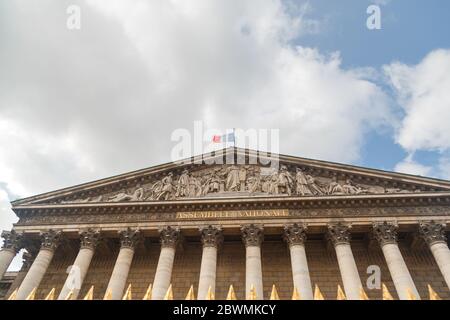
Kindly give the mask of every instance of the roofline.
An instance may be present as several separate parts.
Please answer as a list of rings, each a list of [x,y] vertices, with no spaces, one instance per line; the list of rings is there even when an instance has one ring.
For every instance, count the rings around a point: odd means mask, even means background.
[[[180,164],[182,165],[202,164],[204,160],[213,159],[219,157],[223,157],[231,153],[256,156],[262,153],[262,157],[268,158],[272,156],[272,152],[261,151],[236,147],[229,147],[198,155],[192,156],[187,158],[141,169],[104,178],[95,180],[80,184],[51,191],[11,201],[12,206],[20,205],[21,203],[45,199],[56,194],[75,191],[84,187],[90,186],[107,184],[112,183],[121,178],[130,179],[134,178],[151,170],[156,172],[166,170]],[[363,173],[369,175],[380,174],[385,176],[384,178],[389,179],[396,178],[408,183],[425,183],[432,184],[437,187],[450,188],[450,181],[441,179],[401,173],[378,169],[369,168],[329,161],[319,160],[281,154],[277,154],[278,158],[281,162],[293,162],[302,161],[309,165],[317,165],[330,170],[343,169],[350,172],[353,170],[358,171],[353,174],[359,174]]]

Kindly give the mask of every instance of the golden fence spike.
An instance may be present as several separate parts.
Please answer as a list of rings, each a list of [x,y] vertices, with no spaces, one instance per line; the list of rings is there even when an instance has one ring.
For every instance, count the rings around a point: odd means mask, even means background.
[[[17,287],[11,294],[8,298],[7,300],[16,300],[18,289]]]
[[[315,285],[314,300],[325,300],[322,294],[318,285],[317,284]]]
[[[151,282],[147,289],[145,294],[142,300],[151,300],[152,296],[152,285]]]
[[[229,288],[228,293],[226,299],[227,300],[237,300],[234,289],[232,283]]]
[[[128,286],[126,291],[122,298],[122,300],[132,300],[132,285],[130,282],[129,286]]]
[[[253,284],[252,284],[250,288],[249,297],[248,295],[248,300],[256,300],[257,298],[256,290]]]
[[[364,287],[360,287],[360,300],[369,300],[369,298],[363,288]]]
[[[438,294],[434,291],[430,284],[428,284],[429,299],[432,300],[442,300]]]
[[[215,300],[214,294],[212,290],[212,288],[213,287],[209,286],[206,298],[206,300]]]
[[[171,283],[165,295],[163,300],[173,300],[173,296],[172,285]]]
[[[382,299],[385,300],[394,300],[393,296],[390,293],[387,287],[383,282],[382,284]]]
[[[29,294],[26,298],[25,300],[34,300],[35,298],[36,293],[37,289],[36,286]]]
[[[280,300],[275,284],[273,284],[272,289],[270,296],[270,300]]]
[[[185,300],[195,300],[194,290],[193,285],[191,285],[189,290],[186,296]]]
[[[345,294],[342,289],[340,285],[338,283],[337,294],[337,300],[346,300],[346,298]]]
[[[103,300],[112,300],[112,293],[111,289],[107,289],[107,290],[104,296]]]
[[[50,292],[48,294],[44,299],[45,300],[54,300],[55,292],[55,288],[52,288]]]
[[[291,300],[301,300],[301,297],[299,293],[298,292],[297,288],[294,286],[293,292]]]
[[[93,300],[93,298],[94,286],[92,285],[87,293],[83,299],[84,300]]]

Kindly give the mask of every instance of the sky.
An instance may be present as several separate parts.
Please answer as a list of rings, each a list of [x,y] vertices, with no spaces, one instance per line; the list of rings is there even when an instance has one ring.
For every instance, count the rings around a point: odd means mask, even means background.
[[[195,121],[201,121],[205,129],[225,130],[231,128],[254,129],[279,129],[280,153],[450,180],[450,36],[449,2],[440,0],[313,0],[133,0],[40,0],[38,5],[25,0],[1,0],[0,5],[0,229],[9,230],[17,220],[9,205],[12,200],[170,161],[175,142],[171,138],[174,131],[181,128],[193,131]],[[381,15],[381,30],[369,30],[366,24],[369,5],[378,5]],[[66,23],[73,13],[66,10],[75,4],[80,11],[80,29],[69,29]],[[16,269],[21,265],[19,256],[10,268]]]

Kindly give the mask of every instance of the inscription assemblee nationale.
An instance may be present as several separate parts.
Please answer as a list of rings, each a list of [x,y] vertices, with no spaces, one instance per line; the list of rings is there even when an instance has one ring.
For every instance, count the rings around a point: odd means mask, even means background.
[[[236,211],[214,211],[192,212],[176,212],[176,219],[197,219],[220,218],[235,218],[258,217],[285,217],[289,216],[289,210],[240,210]]]

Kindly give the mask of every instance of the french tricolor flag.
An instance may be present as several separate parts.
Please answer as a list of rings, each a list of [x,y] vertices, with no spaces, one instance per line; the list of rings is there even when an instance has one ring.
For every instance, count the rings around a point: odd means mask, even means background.
[[[235,135],[234,132],[230,133],[222,135],[214,135],[212,139],[212,142],[215,143],[235,142]]]

